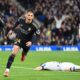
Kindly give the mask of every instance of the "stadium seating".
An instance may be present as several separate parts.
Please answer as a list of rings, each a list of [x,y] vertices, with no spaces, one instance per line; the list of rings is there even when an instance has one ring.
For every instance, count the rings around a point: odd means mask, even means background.
[[[61,0],[15,0],[18,1],[23,8],[28,9],[33,9],[33,10],[35,14],[36,19],[40,22],[41,26],[40,31],[41,29],[41,33],[37,40],[38,41],[34,40],[33,39],[34,43],[34,44],[39,45],[79,45],[80,43],[79,31],[80,17],[80,0],[63,0],[65,1]],[[5,34],[7,34],[7,33],[13,26],[15,22],[22,14],[23,13],[19,10],[18,9],[16,5],[15,7],[12,3],[11,5],[11,1],[7,0],[0,0],[0,14],[2,15],[1,18],[4,21],[5,25]],[[14,42],[9,40],[10,39],[5,39],[5,41],[2,43],[0,43],[1,44],[5,44],[4,43],[6,40],[7,44],[11,44]]]

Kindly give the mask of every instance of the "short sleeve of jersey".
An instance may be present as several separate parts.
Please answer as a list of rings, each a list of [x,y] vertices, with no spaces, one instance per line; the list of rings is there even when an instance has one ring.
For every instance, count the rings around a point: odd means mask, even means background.
[[[36,29],[39,29],[40,27],[38,23],[37,23],[34,19],[32,23]]]
[[[41,65],[45,70],[46,68],[46,63],[45,63]]]
[[[20,17],[17,21],[17,22],[22,23],[24,20],[24,18]]]
[[[39,35],[40,33],[40,26],[34,19],[32,23],[33,25],[36,29],[36,30],[35,34]]]
[[[24,22],[24,19],[23,18],[19,18],[15,23],[15,24],[13,28],[13,31],[19,24]]]
[[[0,28],[3,28],[4,27],[4,23],[1,19],[0,21]]]

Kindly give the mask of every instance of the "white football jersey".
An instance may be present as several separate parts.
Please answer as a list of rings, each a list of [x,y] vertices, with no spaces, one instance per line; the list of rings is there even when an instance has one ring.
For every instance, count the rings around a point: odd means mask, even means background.
[[[59,68],[60,63],[55,61],[53,62],[47,62],[41,65],[42,67],[43,65],[44,69],[51,70],[60,70],[60,66]]]
[[[62,63],[55,61],[51,61],[53,62],[47,62],[41,65],[41,67],[42,65],[44,69],[51,70],[56,70],[60,71],[58,70],[63,71],[68,71],[72,70],[72,72],[75,68],[76,69],[80,68],[80,66],[74,64],[69,62],[62,62]]]

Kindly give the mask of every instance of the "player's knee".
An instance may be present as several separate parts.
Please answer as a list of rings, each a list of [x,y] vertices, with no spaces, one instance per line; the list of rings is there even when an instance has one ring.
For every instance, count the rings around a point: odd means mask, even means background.
[[[17,54],[19,50],[19,46],[17,46],[15,45],[13,49],[12,54],[16,55]]]
[[[12,56],[14,57],[18,54],[16,52],[12,52],[11,55]]]

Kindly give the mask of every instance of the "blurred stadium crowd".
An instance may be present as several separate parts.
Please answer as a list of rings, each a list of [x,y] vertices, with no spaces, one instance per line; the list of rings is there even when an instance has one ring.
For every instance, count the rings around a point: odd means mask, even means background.
[[[80,0],[17,0],[17,2],[19,2],[22,7],[26,9],[24,10],[30,9],[28,8],[32,9],[35,14],[35,18],[41,27],[40,29],[41,31],[40,35],[37,37],[37,41],[36,38],[36,36],[34,36],[33,44],[42,45],[80,45]],[[24,12],[17,8],[19,7],[11,3],[11,0],[0,0],[0,39],[1,40],[3,35],[4,39],[4,42],[3,39],[0,43],[2,45],[13,44],[13,40],[8,39],[6,36],[6,34],[7,34],[9,30],[11,30],[13,26],[19,17],[22,15],[22,14]]]

